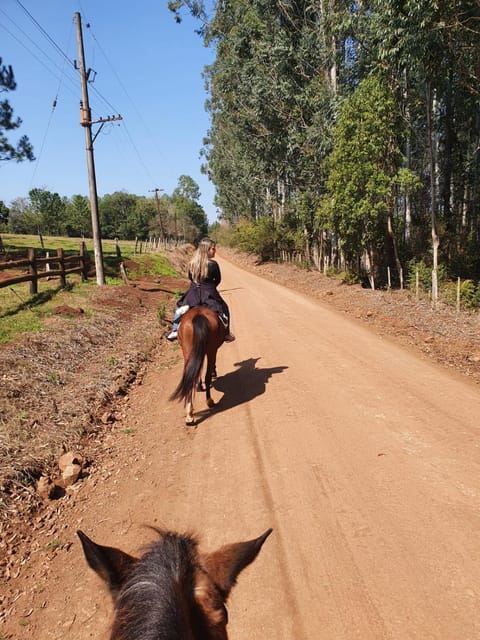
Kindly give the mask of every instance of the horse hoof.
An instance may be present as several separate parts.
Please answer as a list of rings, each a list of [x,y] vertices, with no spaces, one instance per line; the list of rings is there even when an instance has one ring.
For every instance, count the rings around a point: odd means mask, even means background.
[[[211,408],[215,406],[215,402],[211,399],[207,399],[207,405],[210,409]]]
[[[195,421],[193,417],[187,417],[185,420],[186,427],[187,426],[193,426],[195,425]]]

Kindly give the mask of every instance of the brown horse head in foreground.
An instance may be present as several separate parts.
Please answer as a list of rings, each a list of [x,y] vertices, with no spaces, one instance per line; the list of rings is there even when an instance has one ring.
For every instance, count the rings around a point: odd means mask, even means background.
[[[181,380],[169,400],[184,400],[186,407],[186,424],[191,426],[194,422],[193,413],[193,396],[196,389],[201,382],[201,375],[203,363],[206,356],[207,362],[205,381],[206,400],[208,407],[214,406],[210,391],[212,379],[212,375],[215,370],[217,350],[223,344],[226,334],[226,329],[216,313],[207,307],[194,307],[185,313],[182,317],[178,331],[178,340],[182,349],[184,360],[184,367]]]
[[[269,529],[261,536],[253,540],[226,545],[215,552],[202,554],[198,549],[197,541],[191,536],[159,531],[160,539],[150,545],[145,555],[137,559],[118,549],[99,545],[91,540],[82,532],[78,532],[88,564],[108,585],[114,601],[115,615],[110,640],[228,640],[226,628],[228,618],[225,603],[240,572],[256,558],[264,542],[273,530]]]

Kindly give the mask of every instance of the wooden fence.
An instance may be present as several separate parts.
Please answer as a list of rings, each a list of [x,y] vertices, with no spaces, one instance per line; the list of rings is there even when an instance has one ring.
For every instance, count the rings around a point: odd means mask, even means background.
[[[8,269],[19,269],[28,268],[28,274],[0,280],[0,288],[23,282],[30,282],[30,295],[38,294],[38,280],[44,278],[59,277],[60,281],[62,287],[66,286],[66,277],[70,274],[77,273],[81,275],[82,281],[87,280],[90,263],[84,244],[81,243],[79,254],[65,256],[62,248],[57,249],[56,255],[44,257],[37,257],[33,248],[27,249],[27,258],[0,263],[0,271]]]

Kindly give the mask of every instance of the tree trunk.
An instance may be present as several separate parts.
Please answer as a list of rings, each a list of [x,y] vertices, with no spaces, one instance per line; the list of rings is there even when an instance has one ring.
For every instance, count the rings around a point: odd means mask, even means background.
[[[373,252],[371,248],[365,250],[365,257],[367,274],[370,285],[373,291],[375,289],[374,265]]]
[[[388,204],[387,221],[387,232],[390,238],[396,267],[397,269],[401,288],[403,288],[402,275],[402,265],[399,257],[397,244],[396,237],[393,226],[393,218],[392,214],[393,204],[393,196]]]
[[[437,225],[437,199],[436,194],[437,186],[436,163],[436,151],[433,138],[434,134],[433,125],[433,107],[434,101],[431,88],[431,83],[427,80],[426,89],[426,108],[427,130],[427,142],[429,162],[430,184],[431,227],[433,258],[432,281],[432,304],[435,308],[438,298],[438,257],[439,239]]]

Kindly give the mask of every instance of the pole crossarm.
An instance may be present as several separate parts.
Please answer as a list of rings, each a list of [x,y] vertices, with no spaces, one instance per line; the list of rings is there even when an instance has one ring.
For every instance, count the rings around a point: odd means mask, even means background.
[[[100,118],[96,120],[92,120],[91,119],[90,124],[102,123],[106,123],[114,121],[118,121],[123,120],[122,116],[120,115],[116,115],[118,116],[109,116],[105,118]]]

